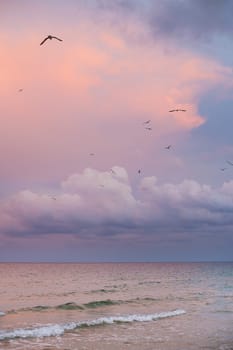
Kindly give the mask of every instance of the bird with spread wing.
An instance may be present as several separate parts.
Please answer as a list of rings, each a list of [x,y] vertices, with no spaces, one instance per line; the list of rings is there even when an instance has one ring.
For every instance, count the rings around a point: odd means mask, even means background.
[[[226,161],[229,165],[233,166],[233,162],[232,162],[228,160]]]
[[[181,111],[182,112],[186,112],[186,110],[184,109],[171,109],[173,110],[169,110],[169,112],[177,112]]]
[[[172,146],[173,145],[169,145],[165,147],[164,148],[169,150]]]
[[[63,40],[55,36],[49,35],[45,38],[44,39],[40,44],[41,45],[42,45],[49,39],[50,40],[55,39],[59,41],[63,41]]]

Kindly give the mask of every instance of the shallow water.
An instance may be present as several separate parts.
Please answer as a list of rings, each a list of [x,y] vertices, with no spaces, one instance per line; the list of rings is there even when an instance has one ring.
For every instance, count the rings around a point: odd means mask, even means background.
[[[60,349],[64,350],[87,349],[139,349],[143,350],[152,349],[170,350],[213,349],[228,350],[233,348],[233,263],[179,263],[81,264],[8,264],[0,264],[0,310],[3,314],[0,318],[0,349],[41,349],[45,350]]]

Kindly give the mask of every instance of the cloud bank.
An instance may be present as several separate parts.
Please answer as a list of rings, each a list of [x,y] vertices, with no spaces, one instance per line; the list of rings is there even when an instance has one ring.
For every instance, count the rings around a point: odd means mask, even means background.
[[[124,241],[124,234],[139,239],[143,236],[144,240],[155,240],[161,237],[167,237],[181,235],[187,239],[194,239],[200,235],[208,235],[214,239],[216,235],[229,236],[233,229],[233,181],[225,183],[220,188],[213,188],[209,186],[200,184],[193,180],[185,180],[178,184],[167,183],[160,185],[155,176],[142,178],[136,189],[132,189],[126,169],[116,166],[109,172],[101,172],[87,167],[82,173],[73,174],[62,182],[56,194],[38,193],[29,189],[17,193],[7,198],[1,200],[0,209],[0,229],[2,234],[19,237],[40,235],[69,234],[86,239],[91,236],[101,240],[102,238],[121,237]]]

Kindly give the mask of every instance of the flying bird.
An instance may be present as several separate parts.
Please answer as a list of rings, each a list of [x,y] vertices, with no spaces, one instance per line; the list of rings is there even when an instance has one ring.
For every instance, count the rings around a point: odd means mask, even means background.
[[[169,112],[177,112],[181,111],[182,112],[186,112],[186,110],[184,109],[171,109],[173,110],[169,110]]]
[[[24,90],[21,88],[17,90],[19,91],[17,92],[22,92]]]
[[[227,160],[226,162],[230,165],[233,166],[233,163],[232,162]]]
[[[169,145],[164,148],[169,150],[172,146],[173,145]]]
[[[138,174],[142,173],[141,172],[140,168],[138,171]]]
[[[39,44],[42,45],[49,39],[51,40],[54,39],[61,41],[63,41],[63,40],[55,36],[49,35]]]
[[[147,127],[144,129],[151,130],[153,129],[151,127]]]
[[[228,168],[220,168],[221,171],[224,171]]]
[[[58,199],[54,196],[50,195],[49,196],[52,200],[56,200]]]
[[[93,156],[94,156],[94,153],[91,153],[88,155]]]
[[[148,121],[144,121],[143,124],[148,124],[152,121],[150,120],[146,120]]]

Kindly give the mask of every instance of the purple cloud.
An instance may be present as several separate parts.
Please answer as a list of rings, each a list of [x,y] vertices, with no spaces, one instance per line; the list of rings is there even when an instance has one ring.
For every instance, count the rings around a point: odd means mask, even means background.
[[[97,237],[124,235],[130,232],[137,238],[144,232],[143,238],[157,236],[163,234],[177,233],[195,237],[200,232],[209,234],[224,231],[231,233],[233,228],[233,202],[232,198],[233,192],[233,181],[224,184],[219,188],[215,188],[205,185],[201,185],[197,182],[192,180],[185,180],[179,184],[173,184],[169,183],[160,185],[155,177],[147,177],[142,179],[136,195],[129,181],[127,172],[122,167],[113,167],[114,172],[102,172],[88,168],[81,174],[75,174],[70,176],[63,182],[57,194],[52,197],[48,194],[33,192],[29,190],[22,191],[1,201],[1,232],[15,236],[32,236],[36,234],[71,234],[83,237],[90,235]]]

